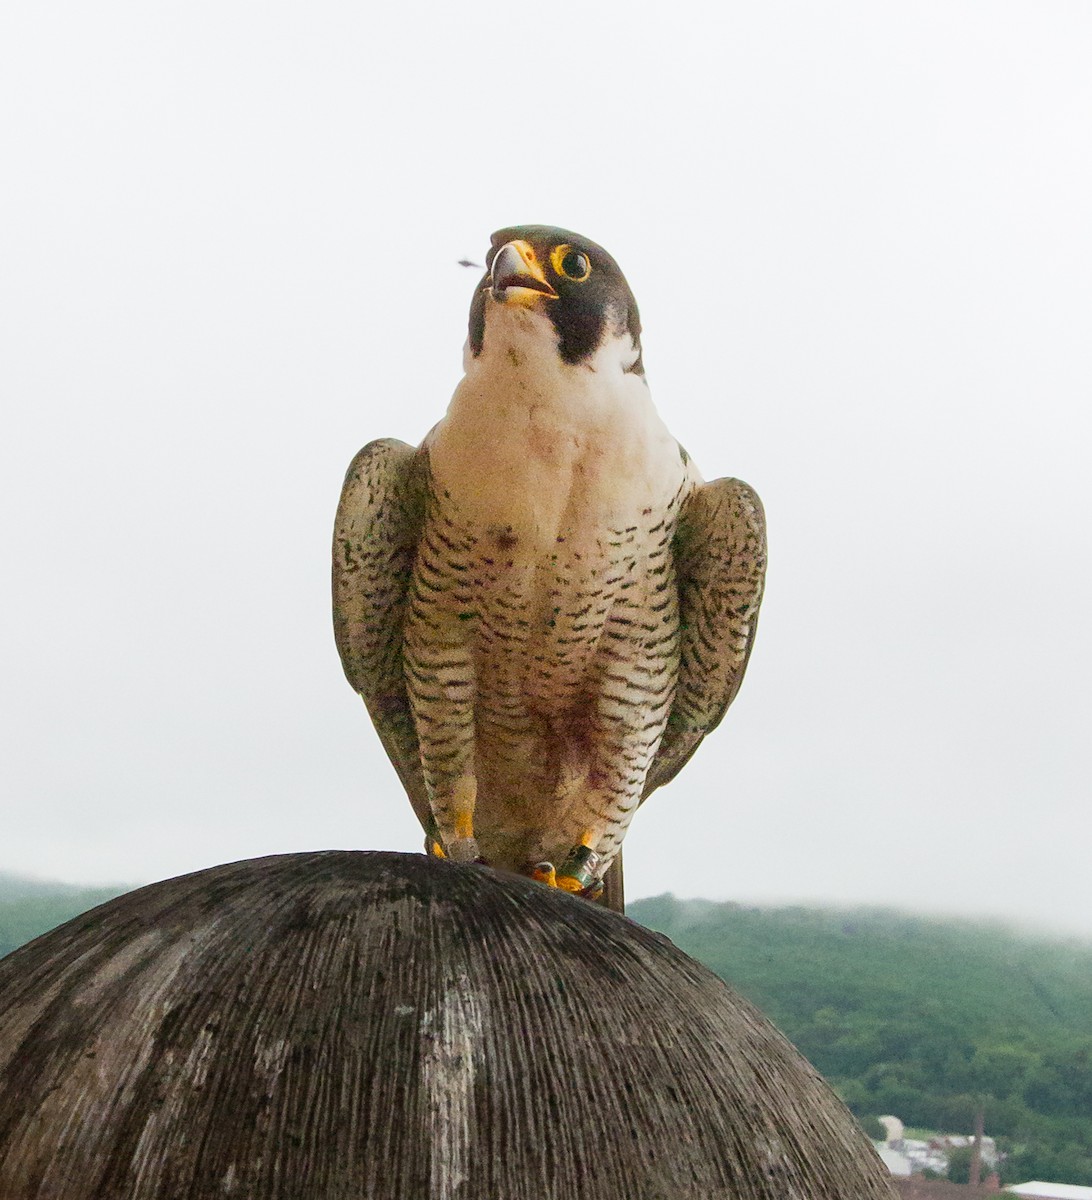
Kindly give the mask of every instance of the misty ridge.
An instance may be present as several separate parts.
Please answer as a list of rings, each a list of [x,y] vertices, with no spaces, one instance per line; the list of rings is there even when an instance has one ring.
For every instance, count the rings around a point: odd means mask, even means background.
[[[626,910],[633,920],[664,934],[766,1012],[828,1080],[866,1128],[872,1130],[877,1116],[893,1114],[912,1128],[956,1134],[971,1132],[977,1107],[984,1106],[985,1128],[1003,1154],[1003,1182],[1040,1178],[1087,1184],[1092,1174],[1092,941],[1025,932],[996,922],[940,918],[878,908],[759,907],[664,896],[633,901]],[[92,888],[42,882],[0,873],[0,955],[126,890],[123,886]]]
[[[0,957],[57,926],[130,889],[125,885],[91,887],[32,879],[7,872],[0,872]]]

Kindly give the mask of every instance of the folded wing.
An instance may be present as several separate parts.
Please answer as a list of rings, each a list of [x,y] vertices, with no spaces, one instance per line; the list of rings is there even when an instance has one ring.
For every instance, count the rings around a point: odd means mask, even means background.
[[[766,569],[766,537],[763,507],[755,491],[742,481],[728,478],[701,485],[694,491],[682,512],[674,544],[676,576],[680,599],[680,675],[665,734],[646,780],[645,797],[674,778],[696,750],[706,734],[716,727],[739,690],[753,644]]]
[[[354,457],[346,475],[336,518],[333,545],[333,605],[335,636],[345,674],[353,688],[360,693],[385,749],[398,774],[422,826],[427,827],[431,813],[422,771],[417,737],[403,673],[402,638],[411,573],[423,525],[428,485],[427,454],[393,438],[370,442]]]

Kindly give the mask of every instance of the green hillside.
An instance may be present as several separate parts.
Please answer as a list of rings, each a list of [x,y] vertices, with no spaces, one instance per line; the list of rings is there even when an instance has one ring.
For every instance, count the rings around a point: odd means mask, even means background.
[[[123,886],[88,888],[36,881],[0,872],[0,957],[28,941],[126,890]]]
[[[662,897],[631,903],[628,915],[668,936],[762,1008],[832,1082],[859,1116],[895,1113],[909,1125],[970,1133],[977,1103],[984,1103],[987,1129],[1011,1151],[1005,1176],[1092,1184],[1092,943],[1029,936],[999,925],[936,919],[879,910],[763,909]]]

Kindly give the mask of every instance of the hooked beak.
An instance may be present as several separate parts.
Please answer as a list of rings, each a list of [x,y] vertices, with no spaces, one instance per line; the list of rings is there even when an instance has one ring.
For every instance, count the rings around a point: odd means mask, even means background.
[[[501,247],[495,255],[490,272],[490,291],[495,300],[527,306],[535,304],[540,296],[557,300],[558,294],[548,282],[532,246],[523,239],[510,242]]]

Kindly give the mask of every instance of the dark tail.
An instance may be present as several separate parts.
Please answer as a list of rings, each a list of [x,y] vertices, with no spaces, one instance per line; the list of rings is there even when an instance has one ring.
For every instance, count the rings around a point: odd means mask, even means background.
[[[624,884],[622,858],[620,851],[603,878],[604,890],[597,902],[613,911],[624,914],[625,910],[624,897]]]

